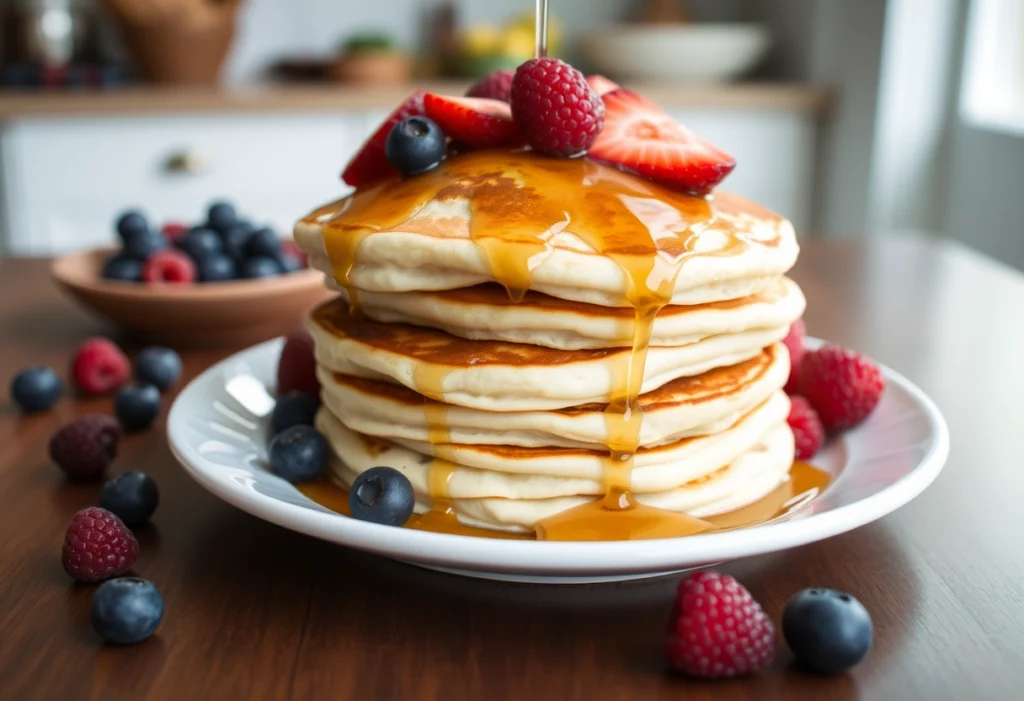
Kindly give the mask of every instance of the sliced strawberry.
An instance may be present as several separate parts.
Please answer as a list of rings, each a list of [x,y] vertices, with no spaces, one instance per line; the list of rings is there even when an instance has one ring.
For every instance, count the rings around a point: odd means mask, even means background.
[[[641,175],[672,189],[699,195],[706,194],[735,168],[735,159],[696,135],[648,100],[628,90],[619,88],[603,95],[606,111],[604,128],[589,150],[589,157]]]
[[[364,144],[348,164],[342,174],[342,180],[350,186],[357,187],[369,184],[380,179],[399,176],[399,172],[388,160],[385,153],[385,144],[388,134],[395,125],[406,118],[424,115],[423,101],[426,91],[419,90],[414,93],[393,111]]]
[[[446,96],[428,93],[424,96],[424,107],[427,116],[434,120],[447,136],[472,148],[511,146],[520,142],[518,131],[513,121],[509,104],[495,99]]]
[[[606,77],[598,74],[594,74],[586,77],[586,81],[591,88],[597,95],[602,96],[606,93],[619,89],[619,85]]]

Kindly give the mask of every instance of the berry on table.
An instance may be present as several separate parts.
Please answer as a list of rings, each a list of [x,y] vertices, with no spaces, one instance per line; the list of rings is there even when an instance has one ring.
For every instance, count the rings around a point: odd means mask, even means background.
[[[246,241],[244,252],[246,256],[251,258],[258,257],[265,257],[272,258],[277,255],[281,248],[281,242],[275,231],[268,227],[264,227],[253,232]]]
[[[273,434],[275,435],[293,426],[300,425],[312,426],[320,403],[317,396],[297,391],[292,391],[278,398],[271,417],[271,426]]]
[[[789,352],[790,360],[790,374],[784,389],[789,394],[798,393],[799,370],[805,350],[806,327],[803,319],[797,319],[791,326],[783,342]]]
[[[406,118],[424,114],[423,107],[424,91],[420,90],[411,95],[391,113],[362,146],[343,171],[341,180],[353,187],[365,186],[379,180],[399,175],[398,171],[392,164],[386,155],[386,141],[394,126]]]
[[[208,209],[207,218],[209,225],[213,228],[222,231],[231,226],[237,221],[237,213],[235,208],[231,203],[223,201],[218,201],[211,204]]]
[[[177,247],[184,252],[195,262],[199,262],[208,256],[222,252],[223,248],[223,243],[219,234],[213,228],[199,227],[193,229],[178,240]]]
[[[873,625],[869,614],[862,604],[847,593],[826,589],[804,589],[789,599],[783,612],[782,623],[783,634],[791,650],[799,662],[811,670],[822,673],[835,673],[843,671],[859,663],[868,653],[873,641]]]
[[[118,516],[128,527],[134,527],[149,521],[159,504],[159,492],[155,481],[145,473],[138,471],[131,471],[108,480],[100,491],[99,506]]]
[[[175,384],[180,378],[182,373],[182,362],[180,356],[172,349],[160,346],[150,346],[140,351],[135,360],[134,369],[134,376],[137,381],[154,385],[161,391],[165,391]]]
[[[424,173],[438,166],[445,157],[446,145],[446,137],[436,122],[424,116],[416,116],[407,118],[396,124],[387,137],[385,144],[385,153],[392,165],[403,175],[415,175]]]
[[[11,397],[21,410],[26,413],[43,411],[52,407],[62,394],[63,386],[61,379],[52,368],[41,366],[34,366],[22,370],[15,375],[10,384],[10,393]]]
[[[296,425],[277,434],[271,441],[269,448],[269,464],[272,471],[290,482],[300,482],[315,479],[326,467],[329,459],[330,451],[326,438],[311,426]]]
[[[155,385],[138,383],[127,385],[121,388],[115,396],[114,405],[115,414],[122,427],[127,431],[134,431],[147,429],[160,413],[160,391]]]
[[[120,238],[125,242],[131,237],[140,234],[145,233],[149,231],[149,223],[145,216],[140,212],[136,210],[128,210],[120,215],[117,220],[115,226],[116,231]]]
[[[804,397],[797,395],[790,396],[791,407],[788,419],[788,423],[794,435],[795,443],[795,457],[799,460],[807,460],[812,459],[824,442],[825,432],[818,415]]]
[[[49,444],[49,453],[51,458],[69,478],[77,480],[88,480],[100,477],[116,456],[120,434],[117,422],[111,416],[95,414],[87,416],[64,425],[51,438]]]
[[[118,254],[107,259],[104,264],[101,273],[101,278],[126,282],[139,282],[141,279],[143,265],[141,261],[137,260]]]
[[[246,259],[241,265],[240,270],[240,277],[244,279],[256,279],[274,277],[279,276],[283,271],[279,262],[273,257],[258,256]]]
[[[112,513],[99,507],[89,507],[76,513],[66,532],[62,552],[62,563],[65,571],[78,582],[95,582],[122,574],[132,567],[137,560],[139,547],[134,535],[120,519]]]
[[[156,587],[149,581],[139,578],[116,578],[103,583],[94,594],[91,606],[91,618],[94,629],[107,642],[117,644],[132,644],[140,642],[153,635],[161,623],[164,613],[164,601]]]
[[[533,149],[552,156],[571,157],[585,153],[601,132],[604,125],[605,106],[602,100],[589,86],[582,73],[557,58],[545,57],[528,60],[517,68],[511,87],[511,107],[513,118],[527,142]]]
[[[105,394],[121,386],[128,378],[130,370],[130,362],[121,350],[110,340],[100,337],[96,337],[87,340],[77,349],[72,359],[71,372],[73,384],[82,394],[89,395]]]
[[[508,69],[500,69],[492,71],[472,84],[466,93],[467,97],[492,99],[510,103],[511,86],[515,71]]]
[[[746,589],[730,576],[714,572],[700,572],[686,578],[679,584],[676,601],[668,625],[664,649],[668,662],[675,670],[694,677],[712,679],[733,677],[751,673],[765,666],[774,658],[776,647],[776,633],[773,625],[760,606]]]
[[[311,396],[319,397],[321,386],[316,374],[316,364],[313,340],[308,332],[299,330],[292,333],[287,337],[280,356],[277,372],[277,384],[276,391],[280,397],[294,391],[303,392]]]
[[[190,257],[182,252],[174,250],[165,250],[155,253],[147,259],[143,267],[142,278],[147,283],[185,284],[192,283],[196,277],[196,268]]]
[[[834,346],[825,346],[818,349],[806,351],[800,364],[799,389],[817,412],[825,429],[830,431],[850,428],[862,422],[875,408],[880,400],[885,384],[881,371],[873,362],[853,351]]]
[[[404,525],[412,515],[415,504],[415,495],[410,481],[402,472],[390,467],[378,466],[361,473],[354,481],[349,491],[349,505],[352,516],[357,519],[385,525],[400,526]]]

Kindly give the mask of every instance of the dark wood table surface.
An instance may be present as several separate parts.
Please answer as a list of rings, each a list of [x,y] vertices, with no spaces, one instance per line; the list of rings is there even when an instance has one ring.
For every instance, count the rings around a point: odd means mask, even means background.
[[[870,241],[807,240],[795,275],[809,298],[808,324],[812,333],[860,349],[904,373],[935,399],[953,432],[950,461],[936,483],[918,499],[882,521],[817,544],[722,566],[746,584],[776,620],[788,595],[809,585],[841,588],[855,594],[873,614],[877,641],[866,662],[843,676],[817,678],[798,671],[784,648],[770,668],[751,678],[705,684],[666,674],[659,646],[677,577],[614,585],[567,587],[505,584],[458,578],[403,565],[288,532],[221,503],[192,482],[170,456],[162,426],[125,438],[114,470],[142,469],[158,479],[163,500],[152,524],[139,532],[142,553],[134,571],[156,583],[166,598],[167,616],[157,635],[140,646],[105,647],[91,629],[88,614],[93,587],[72,584],[59,565],[60,544],[70,515],[96,500],[98,486],[67,484],[46,456],[46,441],[61,423],[85,412],[111,411],[111,399],[65,400],[46,416],[21,417],[6,399],[0,400],[0,698],[20,701],[70,699],[489,699],[855,699],[1000,700],[1024,697],[1024,459],[1018,442],[1024,435],[1024,276],[960,246],[921,240]],[[89,335],[111,331],[63,301],[48,280],[44,261],[0,261],[0,368],[4,381],[23,365],[43,363],[64,369],[73,346]],[[184,353],[189,378],[235,349]]]

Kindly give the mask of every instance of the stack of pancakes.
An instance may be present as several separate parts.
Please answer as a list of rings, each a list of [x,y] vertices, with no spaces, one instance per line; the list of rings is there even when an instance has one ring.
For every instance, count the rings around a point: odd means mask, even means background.
[[[529,532],[551,517],[608,494],[611,451],[630,464],[627,491],[640,504],[699,517],[735,509],[768,494],[786,480],[793,457],[793,437],[787,425],[789,358],[781,341],[806,304],[798,286],[783,276],[796,260],[797,244],[788,221],[740,198],[722,193],[709,200],[678,195],[634,176],[580,159],[564,162],[532,155],[485,152],[461,156],[422,176],[385,182],[313,212],[296,225],[295,239],[340,295],[310,314],[324,404],[316,423],[334,448],[331,478],[347,487],[368,468],[384,464],[404,472],[414,486],[417,513],[445,508],[463,524],[504,531]]]

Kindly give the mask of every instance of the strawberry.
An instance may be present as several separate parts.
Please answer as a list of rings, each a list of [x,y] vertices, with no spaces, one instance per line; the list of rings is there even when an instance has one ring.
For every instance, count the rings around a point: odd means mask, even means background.
[[[602,96],[607,93],[619,89],[619,85],[606,77],[598,74],[594,74],[586,77],[586,81],[591,88],[598,96]]]
[[[736,164],[733,158],[691,132],[658,107],[644,98],[628,90],[620,88],[603,95],[606,111],[604,128],[589,150],[589,157],[641,175],[672,189],[698,195],[706,194],[732,171]]]
[[[414,93],[393,111],[362,146],[346,167],[342,174],[342,180],[350,186],[358,187],[391,177],[398,177],[398,171],[388,159],[385,153],[385,144],[389,133],[396,124],[409,117],[424,115],[423,102],[425,92],[421,90]]]
[[[447,137],[473,148],[510,146],[521,142],[516,126],[512,120],[511,109],[508,103],[488,98],[456,97],[427,93],[423,100],[426,116],[434,120]]]

